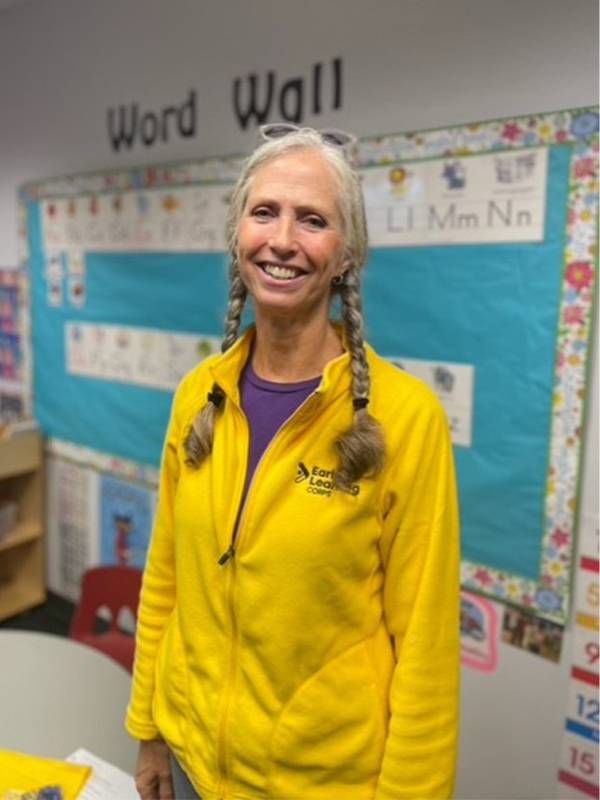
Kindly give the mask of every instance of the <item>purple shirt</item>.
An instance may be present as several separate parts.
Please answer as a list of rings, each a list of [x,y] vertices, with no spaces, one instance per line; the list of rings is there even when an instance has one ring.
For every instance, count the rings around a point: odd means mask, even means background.
[[[250,444],[246,479],[242,500],[244,500],[258,462],[274,435],[283,424],[318,386],[320,382],[320,377],[296,383],[277,383],[264,380],[256,375],[249,359],[240,377],[240,395],[242,408],[247,416],[250,432]]]

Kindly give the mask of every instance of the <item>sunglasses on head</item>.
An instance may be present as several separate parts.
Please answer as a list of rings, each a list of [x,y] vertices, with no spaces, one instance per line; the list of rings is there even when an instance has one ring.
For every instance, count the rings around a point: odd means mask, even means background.
[[[274,123],[260,126],[259,130],[262,137],[265,141],[280,139],[292,133],[298,132],[303,129],[295,124],[281,123]],[[315,131],[325,143],[340,148],[344,148],[356,141],[356,137],[343,131],[335,129],[321,129],[323,130],[310,129]]]

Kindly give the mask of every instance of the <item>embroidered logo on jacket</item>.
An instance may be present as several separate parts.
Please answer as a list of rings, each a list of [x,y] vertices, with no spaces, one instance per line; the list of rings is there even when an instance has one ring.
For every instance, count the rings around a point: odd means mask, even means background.
[[[337,490],[335,483],[335,471],[325,469],[315,464],[310,468],[306,466],[303,462],[299,462],[295,479],[295,483],[302,483],[306,482],[306,493],[330,497],[333,491]],[[355,496],[359,494],[360,488],[358,484],[353,484],[349,493]]]
[[[310,476],[310,472],[302,462],[299,461],[297,474],[295,480],[296,483],[299,483],[309,478]]]

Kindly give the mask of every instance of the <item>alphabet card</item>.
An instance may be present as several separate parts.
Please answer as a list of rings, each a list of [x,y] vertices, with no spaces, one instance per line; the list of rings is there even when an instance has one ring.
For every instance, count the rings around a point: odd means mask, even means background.
[[[162,331],[155,329],[126,326],[97,325],[90,323],[66,323],[65,332],[66,364],[68,373],[112,382],[117,381],[164,390],[174,391],[180,381],[189,370],[208,355],[218,352],[220,348],[220,340],[216,337]]]
[[[548,152],[545,147],[525,150],[436,159],[375,168],[363,172],[363,189],[366,201],[371,242],[375,246],[399,246],[443,244],[472,244],[492,242],[542,241],[544,237],[545,205],[548,163]]]
[[[427,383],[437,394],[445,409],[448,419],[452,440],[455,445],[466,447],[471,447],[474,379],[474,365],[435,362],[401,357],[389,357],[393,363]]]
[[[47,272],[49,279],[60,280],[63,272],[56,267],[56,259],[62,261],[61,253],[65,250],[74,253],[75,265],[67,267],[73,275],[82,276],[83,253],[94,251],[155,251],[160,249],[183,251],[221,252],[225,249],[224,230],[229,191],[221,186],[179,187],[175,189],[158,189],[152,192],[127,191],[117,194],[84,196],[76,199],[42,202],[42,215],[45,239],[59,250],[51,257]]]

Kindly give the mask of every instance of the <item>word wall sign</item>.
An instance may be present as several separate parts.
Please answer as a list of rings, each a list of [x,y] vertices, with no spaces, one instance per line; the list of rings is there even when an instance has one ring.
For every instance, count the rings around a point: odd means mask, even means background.
[[[282,120],[296,124],[302,123],[308,114],[318,115],[324,112],[341,110],[343,100],[343,60],[337,57],[328,61],[315,63],[308,68],[307,74],[280,78],[274,70],[269,70],[263,75],[252,73],[234,79],[232,86],[232,100],[235,123],[243,130],[260,125],[270,120]],[[183,100],[168,104],[157,109],[142,109],[139,103],[121,104],[108,108],[106,117],[108,140],[112,151],[117,153],[141,145],[147,148],[157,143],[165,144],[176,138],[188,139],[197,137],[200,129],[197,92],[191,88]]]

